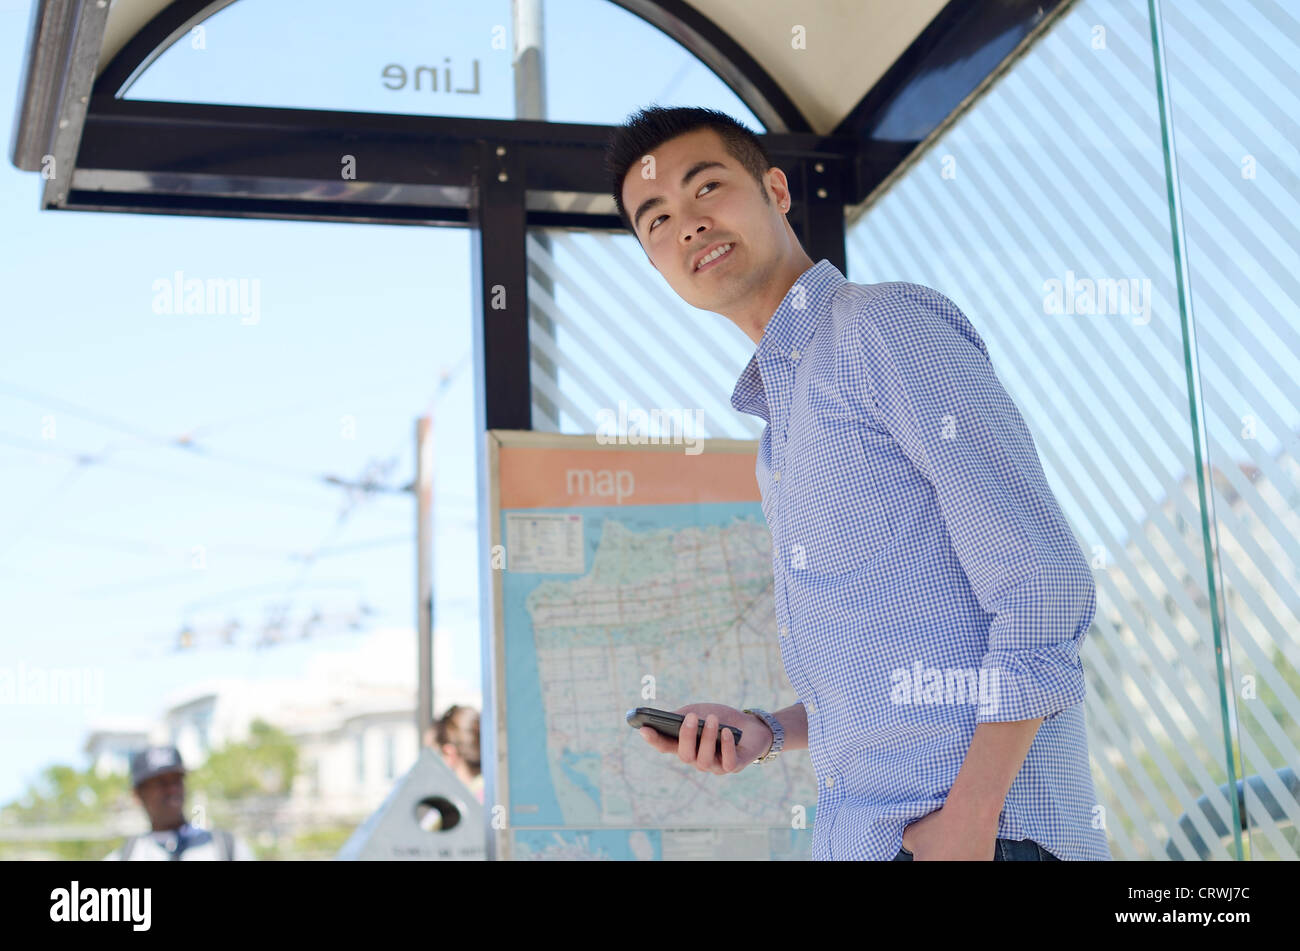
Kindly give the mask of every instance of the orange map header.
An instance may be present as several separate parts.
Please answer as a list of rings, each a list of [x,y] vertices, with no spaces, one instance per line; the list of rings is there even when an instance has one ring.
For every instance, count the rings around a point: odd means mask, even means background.
[[[705,452],[691,455],[682,451],[630,449],[575,450],[563,448],[531,448],[502,446],[498,451],[500,509],[552,508],[618,505],[650,505],[761,501],[755,473],[756,458],[753,452]]]

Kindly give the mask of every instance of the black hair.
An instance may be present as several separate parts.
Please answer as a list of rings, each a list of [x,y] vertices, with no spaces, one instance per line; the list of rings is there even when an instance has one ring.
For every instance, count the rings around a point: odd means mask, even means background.
[[[623,183],[630,168],[665,142],[678,136],[703,128],[713,129],[720,137],[727,152],[747,170],[757,183],[764,202],[772,204],[764,182],[765,174],[774,164],[763,144],[751,130],[727,114],[716,110],[692,107],[671,108],[650,106],[631,115],[610,137],[605,156],[605,167],[610,176],[610,184],[618,212],[626,227],[635,234],[635,229],[622,200]]]

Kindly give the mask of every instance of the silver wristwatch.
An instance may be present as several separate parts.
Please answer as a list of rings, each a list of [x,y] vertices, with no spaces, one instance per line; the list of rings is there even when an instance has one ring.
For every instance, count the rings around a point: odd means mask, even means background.
[[[760,709],[745,708],[741,712],[757,716],[766,722],[772,733],[772,742],[766,753],[752,762],[758,764],[771,763],[783,749],[784,739],[784,732],[779,722],[769,713]]]

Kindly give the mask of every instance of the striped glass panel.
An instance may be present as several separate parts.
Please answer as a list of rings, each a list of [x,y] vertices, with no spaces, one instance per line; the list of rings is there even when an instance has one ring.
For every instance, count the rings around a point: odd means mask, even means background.
[[[1097,794],[1096,822],[1104,823],[1115,859],[1234,859],[1233,810],[1227,793],[1231,708],[1225,718],[1210,616],[1193,438],[1146,0],[1085,0],[1074,4],[1010,70],[920,151],[914,162],[850,217],[848,277],[856,282],[911,281],[937,288],[961,307],[987,341],[996,371],[1027,420],[1047,477],[1094,568],[1099,607],[1082,655],[1089,684],[1086,713]]]
[[[759,438],[763,424],[754,417],[736,412],[729,403],[734,384],[755,350],[753,342],[723,316],[685,305],[650,263],[633,235],[549,228],[529,230],[527,243],[533,430],[571,434],[597,432],[600,419],[625,419],[638,408],[648,414],[650,437],[671,437],[676,424],[659,422],[680,417],[687,435],[709,438]],[[685,423],[698,422],[698,431]]]
[[[1300,308],[1300,3],[1269,0],[1165,0],[1157,5],[1170,104],[1168,123],[1176,164],[1176,199],[1180,206],[1190,311],[1194,319],[1200,386],[1209,445],[1212,530],[1222,574],[1215,579],[1238,719],[1234,724],[1235,774],[1245,778],[1243,796],[1249,858],[1296,859],[1300,848],[1300,620]]]

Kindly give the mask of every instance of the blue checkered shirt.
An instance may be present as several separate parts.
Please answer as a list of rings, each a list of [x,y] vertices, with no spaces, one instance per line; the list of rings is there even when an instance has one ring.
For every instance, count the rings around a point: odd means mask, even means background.
[[[1090,772],[1083,708],[1085,685],[1079,651],[1095,612],[1096,589],[1087,560],[1045,480],[1029,430],[995,374],[985,343],[961,311],[942,293],[913,283],[854,284],[825,258],[803,273],[778,306],[732,394],[732,407],[765,420],[756,466],[765,517],[772,534],[775,610],[784,669],[807,713],[809,753],[818,780],[812,858],[891,860],[899,851],[905,826],[942,807],[980,723],[1045,718],[1003,804],[996,837],[1033,840],[1062,860],[1110,859]]]

